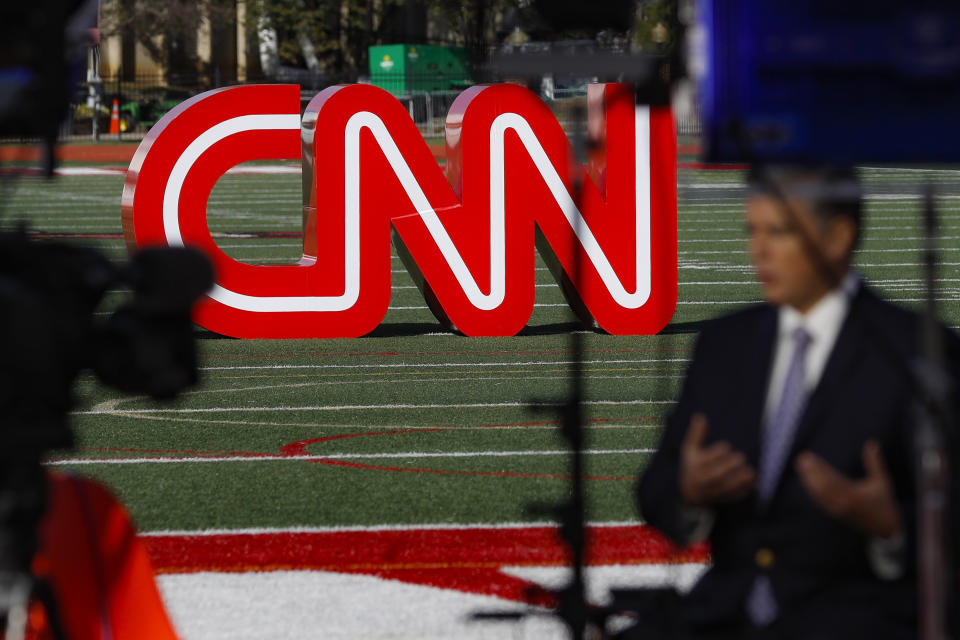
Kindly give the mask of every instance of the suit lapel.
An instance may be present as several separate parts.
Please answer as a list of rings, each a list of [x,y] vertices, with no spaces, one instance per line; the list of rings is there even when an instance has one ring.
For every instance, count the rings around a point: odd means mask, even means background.
[[[749,462],[756,468],[759,460],[763,411],[765,406],[774,346],[777,334],[778,314],[775,307],[767,307],[766,312],[760,316],[757,326],[753,328],[753,336],[749,343],[753,345],[748,356],[750,359],[746,368],[748,379],[743,381],[746,391],[743,434],[745,439],[737,444],[738,449],[746,455]]]
[[[861,361],[862,337],[858,317],[862,310],[864,296],[869,295],[862,286],[851,302],[850,307],[819,381],[808,401],[806,409],[796,432],[792,449],[795,452],[801,449],[813,434],[825,421],[826,414],[830,407],[835,406],[837,396],[844,391],[845,382],[849,380],[852,373]]]

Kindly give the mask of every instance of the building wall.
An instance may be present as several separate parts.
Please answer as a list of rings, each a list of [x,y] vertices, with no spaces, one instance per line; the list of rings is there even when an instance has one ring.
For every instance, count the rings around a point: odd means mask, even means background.
[[[246,15],[246,0],[234,0],[231,12],[232,20],[201,18],[194,31],[182,35],[174,40],[158,36],[153,40],[154,48],[163,54],[155,57],[130,28],[119,33],[110,33],[109,24],[101,42],[100,75],[105,78],[114,78],[120,75],[126,80],[131,81],[138,77],[153,75],[157,76],[205,74],[212,83],[215,76],[231,83],[247,73],[249,65],[248,46],[245,21]],[[130,0],[103,0],[105,15],[116,9],[118,2]],[[152,2],[157,0],[131,0],[137,2]]]

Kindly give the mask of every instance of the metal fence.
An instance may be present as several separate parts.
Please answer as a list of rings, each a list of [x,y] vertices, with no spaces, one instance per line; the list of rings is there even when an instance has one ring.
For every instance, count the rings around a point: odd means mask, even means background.
[[[238,78],[217,73],[184,75],[166,74],[143,74],[127,79],[116,77],[81,84],[77,89],[67,115],[60,129],[60,138],[64,140],[96,140],[135,141],[141,139],[153,124],[168,110],[189,97],[210,89],[242,83],[276,83],[299,84],[301,88],[301,110],[316,93],[325,87],[342,82],[369,82],[369,78],[325,76],[298,69],[282,70],[272,77],[250,77]],[[446,117],[461,88],[449,90],[394,92],[399,101],[403,104],[425,138],[438,138],[444,135]],[[584,107],[586,100],[586,84],[570,88],[552,88],[541,92],[541,96],[554,113],[565,130],[572,134],[573,114],[576,106]],[[676,111],[678,134],[696,136],[702,133],[698,105]],[[111,112],[115,100],[119,113],[119,133],[110,134]]]
[[[421,133],[426,138],[443,136],[446,117],[451,105],[460,92],[456,91],[437,91],[433,92],[415,92],[399,96],[399,100],[404,104]],[[577,107],[586,109],[586,87],[572,89],[555,89],[551,97],[541,96],[552,111],[565,131],[571,134],[574,124],[574,112]],[[683,136],[700,136],[701,126],[699,104],[693,103],[675,111],[677,134]]]

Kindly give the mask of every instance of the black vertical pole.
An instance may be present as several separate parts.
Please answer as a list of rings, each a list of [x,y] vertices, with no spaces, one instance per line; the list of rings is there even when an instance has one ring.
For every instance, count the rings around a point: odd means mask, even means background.
[[[583,368],[583,331],[573,330],[570,335],[570,389],[562,422],[564,434],[570,445],[571,455],[570,468],[572,493],[568,509],[563,522],[565,538],[571,549],[572,578],[566,594],[567,621],[572,638],[578,640],[586,636],[588,607],[584,571],[586,544],[586,505],[584,481],[584,460],[583,397],[584,393]],[[571,160],[573,199],[578,209],[582,210],[582,171],[581,160],[585,146],[583,131],[585,119],[583,107],[578,104],[574,109],[573,154]],[[582,250],[574,243],[573,267],[571,276],[580,297],[585,297],[582,258]],[[581,215],[574,230],[577,237],[581,236],[583,220]]]
[[[948,388],[940,331],[937,321],[936,286],[936,216],[933,184],[928,182],[924,188],[924,273],[926,297],[920,333],[920,358],[918,369],[919,396],[915,434],[918,514],[917,524],[918,597],[920,632],[920,640],[944,640],[948,638],[946,617],[950,580],[956,580],[947,571],[953,564],[946,544],[950,488],[949,483],[950,469],[945,430],[949,424]]]

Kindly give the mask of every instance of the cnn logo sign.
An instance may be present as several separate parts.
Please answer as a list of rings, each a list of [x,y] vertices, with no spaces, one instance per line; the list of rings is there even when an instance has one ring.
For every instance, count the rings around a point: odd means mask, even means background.
[[[129,167],[122,198],[124,235],[131,251],[148,246],[190,246],[205,252],[213,262],[217,282],[195,309],[194,321],[213,332],[243,338],[326,338],[362,336],[377,327],[388,309],[391,292],[391,238],[432,311],[444,325],[470,336],[513,336],[526,325],[534,306],[536,245],[580,318],[615,335],[655,334],[665,326],[674,312],[677,297],[676,140],[670,109],[636,105],[629,85],[607,84],[588,87],[588,128],[593,150],[586,168],[576,160],[564,132],[547,106],[534,93],[515,85],[474,86],[454,101],[446,120],[446,168],[440,168],[403,105],[387,92],[368,85],[332,86],[314,97],[300,120],[300,89],[295,85],[256,85],[225,88],[198,95],[170,111],[145,137]],[[231,167],[248,160],[301,159],[303,182],[303,255],[297,264],[262,266],[235,261],[218,248],[207,226],[206,204],[214,184]],[[580,198],[573,197],[575,180],[581,182]]]

